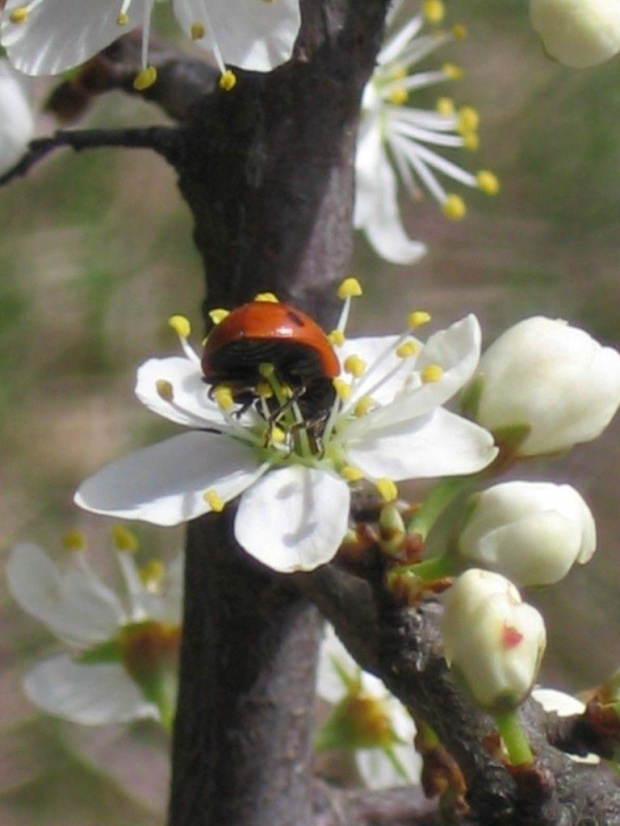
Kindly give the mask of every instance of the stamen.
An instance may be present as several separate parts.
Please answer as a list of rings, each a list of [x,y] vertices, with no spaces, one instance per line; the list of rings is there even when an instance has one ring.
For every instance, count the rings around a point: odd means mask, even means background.
[[[236,86],[237,82],[237,78],[235,74],[232,70],[228,69],[221,74],[218,83],[219,88],[225,91],[230,91]]]
[[[139,72],[134,79],[133,86],[136,91],[143,91],[152,86],[157,81],[157,69],[153,66],[147,66]]]
[[[344,364],[344,370],[355,378],[357,379],[361,377],[366,370],[366,362],[358,356],[354,354],[352,354],[345,359]]]
[[[254,297],[254,301],[258,302],[275,303],[280,303],[278,297],[272,292],[260,292]]]
[[[373,399],[370,395],[366,395],[361,398],[357,403],[354,410],[354,415],[358,418],[365,416],[375,403]]]
[[[473,107],[467,106],[462,106],[459,110],[459,119],[457,129],[460,133],[476,132],[479,128],[480,122],[480,117],[477,111]]]
[[[203,495],[203,499],[209,506],[213,512],[220,513],[224,510],[225,504],[224,500],[218,494],[215,489],[211,488],[206,491]]]
[[[151,593],[158,593],[165,577],[165,567],[161,560],[154,559],[150,561],[138,570],[139,577],[146,590]]]
[[[436,111],[440,114],[447,116],[453,115],[455,111],[455,107],[454,103],[452,99],[447,97],[442,97],[437,100],[436,105]]]
[[[350,384],[344,380],[339,378],[335,378],[332,382],[337,395],[339,399],[343,401],[347,401],[351,396],[352,392],[352,388]]]
[[[374,483],[379,493],[385,502],[390,502],[395,501],[398,497],[398,490],[394,481],[388,478],[379,478]]]
[[[422,382],[426,384],[431,383],[435,383],[441,380],[444,374],[443,368],[437,364],[429,364],[422,370],[420,375]]]
[[[328,339],[332,346],[337,347],[341,347],[345,341],[345,337],[342,331],[338,329],[335,329],[328,334]]]
[[[417,342],[410,340],[404,342],[396,348],[396,355],[401,358],[405,358],[417,355],[419,352],[420,348]]]
[[[456,41],[461,41],[467,38],[468,34],[467,29],[465,25],[460,23],[456,23],[452,28],[452,35]]]
[[[444,213],[449,219],[457,221],[465,217],[467,209],[463,200],[458,194],[449,194],[443,203],[442,208]]]
[[[352,483],[360,481],[364,479],[364,475],[362,471],[352,466],[346,466],[340,468],[340,476],[348,482]]]
[[[442,66],[442,70],[446,76],[447,75],[448,79],[455,81],[459,81],[463,79],[465,73],[462,67],[457,66],[456,64],[450,63],[446,63]]]
[[[173,385],[168,380],[162,379],[157,379],[155,383],[157,393],[164,401],[168,402],[172,402],[174,399],[174,394]]]
[[[213,392],[213,396],[217,404],[222,411],[222,412],[227,413],[231,410],[234,405],[234,401],[231,388],[229,386],[221,384],[216,387]]]
[[[121,552],[133,553],[138,550],[139,546],[137,537],[129,530],[124,526],[119,524],[114,526],[112,530],[112,536],[116,549]]]
[[[86,541],[84,535],[79,530],[73,530],[64,535],[62,540],[62,544],[65,550],[70,551],[83,551],[86,547]]]
[[[427,311],[418,310],[410,313],[407,319],[409,328],[413,330],[418,328],[430,322],[432,317]]]
[[[388,95],[388,99],[390,103],[396,106],[400,106],[406,103],[408,99],[408,93],[407,89],[403,86],[399,85],[392,88]]]
[[[479,149],[480,145],[480,140],[478,134],[474,132],[468,132],[462,134],[463,144],[464,148],[469,151],[475,151]]]
[[[129,24],[129,15],[125,12],[120,12],[117,18],[117,25],[123,27]]]
[[[476,179],[478,183],[478,187],[486,194],[493,196],[499,192],[500,186],[499,181],[496,175],[490,171],[486,170],[481,170],[476,175]]]
[[[445,8],[442,0],[424,0],[422,7],[422,12],[425,18],[429,23],[436,24],[441,23],[445,15]]]
[[[228,310],[221,308],[210,310],[208,314],[212,322],[216,325],[220,324],[230,313]]]
[[[362,290],[361,285],[358,279],[354,277],[347,277],[340,285],[337,292],[338,297],[342,300],[347,298],[358,297],[362,295]]]
[[[191,23],[190,32],[190,36],[193,41],[197,41],[205,37],[206,31],[205,27],[202,23],[198,22]]]
[[[190,338],[191,330],[191,326],[189,321],[185,316],[179,315],[173,315],[168,320],[168,324],[175,332],[179,338],[184,339]]]
[[[256,384],[254,390],[256,395],[263,399],[267,399],[272,398],[274,394],[273,389],[270,384],[265,381],[261,381]]]
[[[10,13],[9,18],[10,21],[15,24],[21,24],[26,22],[28,18],[29,14],[29,10],[27,6],[20,6],[15,9]]]

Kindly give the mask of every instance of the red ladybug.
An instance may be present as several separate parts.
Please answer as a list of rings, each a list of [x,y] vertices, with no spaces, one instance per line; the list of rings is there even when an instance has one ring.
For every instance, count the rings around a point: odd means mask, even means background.
[[[261,380],[260,365],[266,363],[273,365],[279,381],[290,385],[299,399],[303,400],[307,413],[310,408],[314,412],[330,408],[335,396],[332,380],[340,374],[339,361],[325,333],[311,317],[283,302],[253,301],[236,308],[209,334],[202,357],[202,369],[206,382],[214,384],[228,384],[238,391],[251,389]]]

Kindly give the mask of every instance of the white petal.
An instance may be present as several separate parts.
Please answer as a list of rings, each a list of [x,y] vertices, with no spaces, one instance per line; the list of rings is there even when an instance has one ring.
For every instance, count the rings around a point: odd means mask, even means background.
[[[289,59],[299,30],[301,20],[298,0],[278,0],[272,3],[252,0],[173,0],[174,12],[182,28],[191,37],[192,24],[199,23],[204,26],[205,36],[196,43],[211,51],[215,42],[225,63],[249,70],[269,71]]]
[[[13,166],[25,152],[28,142],[32,139],[34,132],[34,119],[27,90],[23,82],[24,78],[19,76],[7,60],[0,59],[0,175]]]
[[[346,443],[346,450],[350,464],[360,469],[371,478],[389,477],[395,481],[420,478],[434,478],[446,475],[460,475],[477,472],[488,465],[497,455],[492,436],[484,429],[450,412],[440,408],[431,415],[413,422],[402,422],[396,425],[367,432]]]
[[[346,692],[346,685],[341,676],[339,670],[348,674],[355,674],[360,669],[337,636],[333,627],[329,623],[325,629],[325,634],[320,646],[317,673],[317,694],[323,699],[334,704],[338,703],[344,696]]]
[[[7,568],[8,583],[12,594],[23,609],[47,625],[58,636],[70,644],[87,645],[108,640],[116,634],[119,626],[126,620],[125,612],[113,591],[105,586],[87,569],[76,567],[63,571],[36,545],[24,543],[17,546],[12,553]]]
[[[336,553],[348,526],[350,490],[344,481],[321,470],[293,466],[269,472],[242,495],[235,521],[235,535],[237,540],[249,554],[276,571],[287,572],[312,570],[332,559]]]
[[[1,21],[1,42],[15,67],[26,74],[35,75],[57,74],[84,62],[116,39],[143,22],[151,0],[132,0],[128,10],[129,23],[125,26],[119,26],[117,20],[121,4],[115,0],[45,0],[31,3],[24,0],[8,0]],[[28,5],[29,12],[26,20],[20,23],[13,23],[10,19],[11,11]]]
[[[255,481],[267,469],[248,446],[222,435],[195,431],[177,436],[123,458],[109,465],[84,482],[75,496],[76,504],[90,511],[126,518],[138,519],[161,525],[175,525],[209,512],[211,508],[202,495],[212,488],[224,502],[230,501]]]
[[[394,746],[395,753],[408,777],[404,778],[387,756],[380,748],[370,749],[359,749],[355,754],[358,769],[368,788],[373,789],[382,789],[419,782],[422,766],[422,759],[412,745]]]
[[[396,348],[402,340],[402,335],[386,335],[346,339],[342,346],[338,348],[337,352],[342,365],[350,355],[356,355],[366,363],[367,367],[365,374],[355,382],[351,398],[344,407],[345,411],[353,409],[361,397],[370,394],[375,402],[380,405],[387,405],[401,392],[407,377],[415,367],[416,360],[415,356],[405,359],[399,358],[396,354]],[[347,375],[343,373],[343,378],[348,379]]]
[[[83,725],[97,725],[115,723],[123,723],[142,718],[160,719],[155,705],[146,701],[139,688],[119,664],[84,665],[73,662],[69,656],[64,655],[46,661],[34,667],[27,675],[24,682],[25,691],[31,701],[48,713]]]

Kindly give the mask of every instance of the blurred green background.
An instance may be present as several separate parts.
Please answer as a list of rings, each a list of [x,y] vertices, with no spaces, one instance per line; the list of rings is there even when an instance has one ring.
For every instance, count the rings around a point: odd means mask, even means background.
[[[148,443],[173,430],[145,411],[133,397],[134,370],[146,357],[174,352],[177,344],[165,321],[173,313],[188,314],[200,336],[201,268],[191,240],[191,218],[176,190],[174,175],[159,158],[144,151],[101,150],[78,155],[63,151],[0,193],[0,395],[2,560],[15,541],[34,540],[56,553],[63,533],[76,526],[84,530],[104,572],[110,560],[109,522],[79,513],[71,501],[74,488],[88,474],[136,445]],[[451,20],[465,22],[470,37],[436,56],[465,66],[465,80],[441,91],[476,107],[482,115],[481,148],[475,155],[454,158],[473,170],[489,166],[501,176],[502,192],[495,200],[469,193],[467,219],[457,224],[446,221],[432,200],[405,206],[410,233],[428,243],[429,255],[412,269],[380,263],[361,237],[352,270],[363,278],[367,296],[356,305],[353,326],[368,333],[402,328],[403,308],[428,308],[438,327],[473,310],[480,318],[488,343],[507,325],[536,312],[569,319],[609,343],[619,346],[618,223],[620,216],[620,90],[618,61],[579,74],[547,61],[528,23],[525,3],[517,0],[454,0],[449,4]],[[40,716],[23,697],[20,685],[26,667],[56,647],[44,630],[12,604],[2,578],[0,588],[3,633],[0,642],[0,822],[5,826],[105,826],[162,824],[166,797],[167,743],[155,727],[85,729]],[[597,682],[620,662],[617,550],[620,425],[616,423],[594,444],[578,448],[561,461],[528,464],[520,475],[573,482],[595,510],[600,547],[592,562],[555,587],[529,596],[545,610],[551,645],[543,669],[543,682],[575,691]],[[160,122],[158,111],[114,93],[93,105],[88,126]],[[182,543],[181,531],[138,527],[145,553],[172,554]],[[41,120],[41,135],[51,131],[53,123]],[[434,102],[432,94],[415,100],[418,105]]]

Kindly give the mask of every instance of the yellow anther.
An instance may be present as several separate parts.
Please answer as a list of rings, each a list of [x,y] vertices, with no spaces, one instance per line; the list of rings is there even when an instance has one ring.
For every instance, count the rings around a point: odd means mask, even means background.
[[[228,69],[220,76],[218,83],[219,88],[225,91],[230,91],[236,86],[237,82],[237,78],[234,72]]]
[[[158,590],[164,580],[165,574],[165,567],[161,560],[155,560],[150,561],[139,569],[138,573],[142,583],[147,590],[152,592]]]
[[[428,22],[435,24],[441,23],[445,15],[445,8],[442,0],[424,0],[422,8],[424,16]]]
[[[259,381],[256,385],[254,389],[257,396],[262,397],[260,398],[268,399],[273,397],[273,389],[268,383],[264,381]]]
[[[464,40],[468,34],[465,24],[458,23],[453,26],[452,31],[453,36],[455,40],[460,41]]]
[[[269,381],[274,376],[275,372],[275,368],[273,364],[269,363],[261,363],[259,366],[258,371],[261,376]]]
[[[463,106],[459,108],[459,115],[458,132],[465,133],[474,132],[478,130],[480,123],[480,117],[477,111],[473,107],[467,106]]]
[[[169,325],[180,338],[185,339],[189,338],[191,331],[191,326],[189,321],[185,316],[179,315],[173,315],[168,320]]]
[[[294,391],[291,386],[286,384],[282,384],[280,388],[280,392],[282,396],[286,399],[291,399],[294,395]]]
[[[190,31],[191,40],[196,41],[201,39],[205,37],[206,31],[205,26],[199,22],[195,22],[191,24]]]
[[[350,398],[352,393],[352,389],[350,385],[344,380],[339,378],[335,378],[332,382],[337,395],[342,401],[346,401]]]
[[[225,413],[229,411],[234,405],[234,401],[231,388],[226,385],[218,385],[213,392],[213,396],[220,409]]]
[[[446,97],[442,97],[437,100],[436,105],[436,111],[440,114],[447,116],[453,115],[455,111],[455,107],[454,102],[451,98]]]
[[[462,219],[466,214],[466,205],[462,198],[456,194],[449,194],[443,204],[442,207],[444,213],[449,219],[457,221]]]
[[[28,18],[29,14],[29,10],[27,6],[19,6],[12,11],[9,16],[10,21],[15,24],[21,24],[25,22]]]
[[[421,372],[421,379],[423,383],[435,383],[440,381],[444,374],[443,368],[437,364],[428,364]]]
[[[136,91],[143,91],[154,85],[157,79],[157,69],[153,66],[147,66],[146,68],[140,71],[134,79],[133,86]]]
[[[231,312],[227,310],[222,308],[217,308],[212,310],[208,313],[210,320],[216,325],[220,324]]]
[[[64,535],[62,542],[63,547],[68,551],[83,551],[86,547],[86,541],[84,536],[79,530],[73,530]]]
[[[335,329],[328,334],[328,339],[332,346],[339,347],[343,345],[345,341],[345,337],[343,332],[339,330]]]
[[[209,506],[212,511],[216,513],[220,513],[224,510],[225,504],[224,500],[218,494],[215,489],[211,488],[206,491],[203,495],[203,499]]]
[[[285,443],[287,434],[285,430],[277,426],[271,427],[270,436],[270,443],[275,445]]]
[[[355,378],[360,378],[366,370],[366,362],[358,356],[354,354],[352,354],[345,359],[344,364],[344,370]]]
[[[464,72],[463,68],[456,65],[452,63],[445,63],[442,67],[442,71],[446,74],[449,79],[456,81],[462,80],[464,76]]]
[[[338,297],[342,300],[347,298],[358,297],[362,295],[362,290],[361,285],[357,278],[353,277],[347,277],[340,285],[337,292]]]
[[[389,102],[394,105],[398,106],[402,105],[407,102],[408,98],[408,90],[403,86],[395,86],[389,93],[388,98]]]
[[[120,12],[117,18],[117,25],[122,26],[120,27],[128,25],[129,21],[129,15],[125,12]]]
[[[352,466],[345,466],[340,469],[340,474],[342,478],[351,483],[355,482],[360,481],[364,479],[364,475],[362,471]]]
[[[398,490],[394,481],[388,478],[380,478],[374,483],[380,495],[385,502],[390,502],[395,501],[398,497]]]
[[[272,292],[260,292],[254,297],[254,301],[258,302],[275,303],[279,303],[279,300],[276,295]]]
[[[491,195],[495,195],[499,192],[500,186],[499,181],[496,175],[490,171],[486,170],[481,170],[476,175],[478,186],[485,194]]]
[[[419,351],[419,345],[414,341],[410,340],[404,342],[396,348],[396,355],[400,358],[405,358],[410,357],[416,355]]]
[[[133,553],[138,550],[139,545],[137,537],[128,529],[124,526],[119,524],[114,526],[112,530],[112,537],[115,545],[118,551]]]
[[[396,80],[400,79],[401,80],[407,77],[407,71],[406,67],[400,64],[396,64],[390,69],[389,73],[389,77]]]
[[[173,387],[170,381],[163,379],[157,379],[155,383],[156,389],[157,394],[164,400],[168,402],[172,402],[174,397],[174,392]]]
[[[428,312],[420,310],[416,310],[409,314],[407,320],[409,328],[413,330],[418,328],[430,322],[431,320],[431,316]]]
[[[464,148],[470,151],[475,151],[479,148],[480,144],[480,138],[476,132],[466,132],[461,133],[463,140],[463,144]]]
[[[357,418],[360,418],[367,414],[369,410],[374,406],[374,399],[370,396],[363,396],[357,403],[355,407],[354,414]]]

